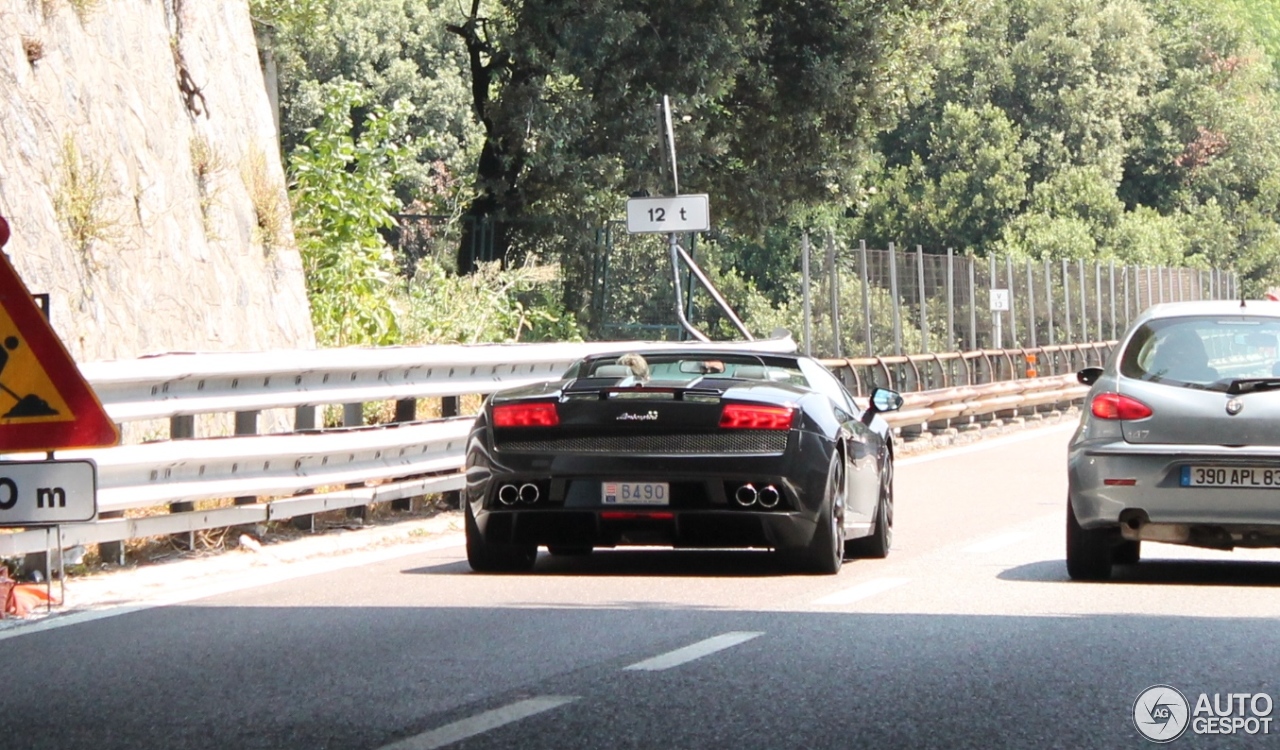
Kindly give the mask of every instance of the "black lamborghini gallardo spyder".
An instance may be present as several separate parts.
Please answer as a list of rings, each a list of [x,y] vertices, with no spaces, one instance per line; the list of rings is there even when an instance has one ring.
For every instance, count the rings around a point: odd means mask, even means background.
[[[589,554],[594,548],[637,545],[709,548],[773,548],[792,568],[826,574],[838,572],[845,556],[883,557],[890,551],[893,517],[893,454],[890,429],[879,413],[901,407],[901,395],[878,388],[863,411],[836,377],[815,360],[801,355],[674,349],[587,357],[572,366],[559,381],[498,392],[488,398],[469,437],[464,500],[468,564],[476,571],[527,571],[534,566],[539,545],[554,555]]]

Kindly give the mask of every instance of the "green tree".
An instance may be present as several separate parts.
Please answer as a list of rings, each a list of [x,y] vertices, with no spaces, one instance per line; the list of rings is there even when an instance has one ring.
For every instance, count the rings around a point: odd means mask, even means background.
[[[304,143],[290,152],[289,165],[295,226],[303,261],[317,339],[328,345],[396,343],[398,334],[394,310],[390,303],[394,279],[394,261],[389,247],[380,232],[395,223],[392,214],[399,206],[393,188],[397,167],[408,158],[410,149],[404,129],[410,106],[402,102],[389,111],[369,103],[352,83],[327,86],[321,122],[304,133]],[[369,112],[353,121],[354,111]],[[358,124],[360,135],[353,136]]]
[[[895,119],[909,98],[925,89],[931,72],[929,53],[950,32],[958,3],[948,0],[911,0],[899,4],[865,0],[819,0],[801,3],[778,0],[697,0],[693,2],[592,0],[578,3],[520,0],[485,4],[474,0],[467,15],[449,28],[465,43],[469,57],[474,112],[485,133],[477,168],[477,195],[467,210],[476,227],[497,218],[496,256],[506,257],[513,244],[509,221],[530,214],[615,216],[625,195],[637,191],[670,192],[660,175],[659,127],[654,107],[665,93],[673,96],[682,188],[714,194],[717,222],[729,222],[741,232],[766,226],[808,206],[848,201],[874,134]]]

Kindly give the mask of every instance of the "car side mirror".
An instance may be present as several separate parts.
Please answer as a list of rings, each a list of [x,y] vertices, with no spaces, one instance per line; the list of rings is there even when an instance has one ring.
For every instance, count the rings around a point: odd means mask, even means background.
[[[1103,368],[1099,367],[1086,367],[1076,373],[1078,382],[1085,385],[1092,385],[1100,378],[1103,373]]]
[[[898,393],[894,391],[877,387],[873,390],[870,399],[871,408],[876,412],[884,412],[895,411],[901,408],[904,402],[903,397]]]

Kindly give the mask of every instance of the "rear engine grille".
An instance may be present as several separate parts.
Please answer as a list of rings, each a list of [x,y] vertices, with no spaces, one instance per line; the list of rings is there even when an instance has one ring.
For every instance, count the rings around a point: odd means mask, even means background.
[[[498,443],[496,447],[503,452],[532,453],[647,454],[652,455],[747,454],[779,454],[785,451],[788,433],[784,431],[749,430],[707,434],[649,434],[553,438],[533,441],[514,441]]]

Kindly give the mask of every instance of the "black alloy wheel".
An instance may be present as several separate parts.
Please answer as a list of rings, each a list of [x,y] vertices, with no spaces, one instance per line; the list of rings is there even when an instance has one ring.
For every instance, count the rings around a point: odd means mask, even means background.
[[[840,500],[844,492],[843,456],[837,452],[832,461],[815,534],[807,547],[790,550],[778,550],[785,563],[804,572],[827,575],[837,574],[841,568],[845,551],[844,526],[844,505]]]
[[[464,500],[465,512],[465,528],[467,560],[471,568],[477,572],[527,572],[533,568],[537,557],[537,546],[524,544],[497,544],[486,542],[479,530],[470,503]]]

